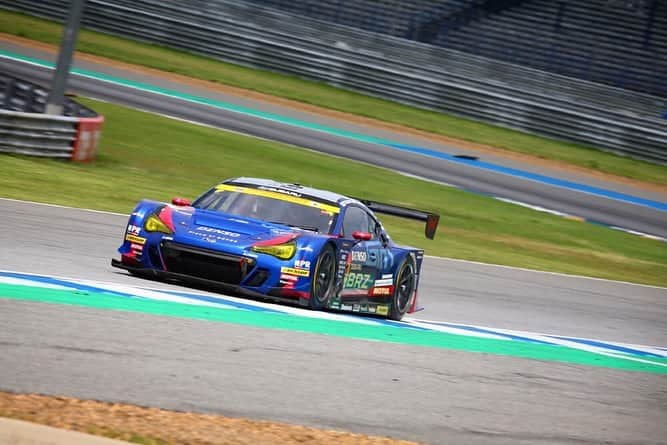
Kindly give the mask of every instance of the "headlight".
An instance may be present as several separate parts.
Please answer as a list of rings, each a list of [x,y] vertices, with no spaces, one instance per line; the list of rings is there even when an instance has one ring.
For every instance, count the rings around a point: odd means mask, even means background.
[[[280,259],[287,260],[293,257],[296,251],[296,243],[293,241],[287,243],[272,245],[256,245],[251,247],[252,251],[266,254],[274,256]]]
[[[173,232],[157,215],[153,214],[148,217],[144,224],[144,229],[149,232],[161,232],[167,234],[172,234]]]

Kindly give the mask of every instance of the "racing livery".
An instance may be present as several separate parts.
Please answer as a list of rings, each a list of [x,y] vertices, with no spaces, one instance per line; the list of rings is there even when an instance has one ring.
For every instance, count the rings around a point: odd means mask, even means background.
[[[330,309],[378,315],[395,320],[417,310],[417,291],[424,250],[395,245],[373,212],[426,221],[425,236],[433,239],[440,216],[424,212],[340,195],[299,185],[254,178],[236,178],[219,183],[191,203],[184,198],[174,198],[170,204],[146,200],[140,201],[130,216],[119,251],[121,260],[113,259],[111,265],[128,270],[132,274],[219,287],[242,294],[293,302],[315,309]]]

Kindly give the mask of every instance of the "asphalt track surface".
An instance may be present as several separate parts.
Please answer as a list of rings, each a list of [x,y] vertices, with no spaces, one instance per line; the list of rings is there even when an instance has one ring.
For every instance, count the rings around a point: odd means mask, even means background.
[[[0,389],[70,396],[273,420],[416,440],[437,444],[554,444],[575,443],[644,444],[666,443],[667,376],[447,350],[416,347],[142,314],[0,299]],[[663,289],[431,258],[426,258],[422,286],[423,318],[664,346],[667,342],[667,291]],[[125,216],[1,200],[4,230],[0,234],[0,268],[160,288],[176,286],[134,278],[107,265],[121,238],[126,220]]]
[[[657,375],[457,351],[424,348],[132,313],[4,300],[0,300],[0,389],[24,392],[36,392],[265,419],[445,444],[666,443],[667,377]],[[667,343],[665,289],[541,273],[455,261],[426,258],[421,287],[422,304],[428,308],[420,318],[662,346]],[[73,77],[70,87],[82,94],[372,163],[436,180],[662,236],[667,234],[663,212],[402,153],[388,151],[382,147],[245,117],[199,105],[183,106],[180,101]],[[133,278],[107,265],[121,239],[126,218],[121,216],[0,200],[4,229],[0,234],[0,268],[161,288],[175,286]],[[48,84],[47,71],[2,60],[0,70]],[[664,201],[664,197],[633,189],[635,195]],[[163,87],[191,88],[159,80]],[[389,136],[399,142],[414,143],[402,137]],[[452,153],[452,147],[428,147]],[[137,74],[113,73],[131,78]],[[614,189],[613,184],[593,184]]]
[[[80,94],[200,123],[282,142],[380,166],[436,181],[455,185],[469,190],[552,209],[590,220],[667,238],[667,223],[666,212],[652,208],[501,174],[444,160],[396,150],[383,145],[363,142],[306,128],[299,127],[195,103],[184,104],[183,100],[73,75],[69,82],[70,89]],[[156,86],[313,122],[326,124],[341,129],[389,139],[398,143],[423,147],[450,154],[470,154],[459,149],[401,135],[367,128],[329,119],[325,121],[311,115],[218,93],[210,90],[200,89],[166,80],[86,62],[76,65],[114,76],[151,84]],[[49,69],[0,58],[0,71],[47,86],[52,75]],[[568,179],[661,202],[666,202],[666,195],[575,176],[564,174]],[[1,48],[48,60],[54,55],[0,41]],[[518,165],[486,156],[485,161],[504,162],[507,167],[530,169],[535,173],[563,177],[563,172],[550,172],[534,166]]]

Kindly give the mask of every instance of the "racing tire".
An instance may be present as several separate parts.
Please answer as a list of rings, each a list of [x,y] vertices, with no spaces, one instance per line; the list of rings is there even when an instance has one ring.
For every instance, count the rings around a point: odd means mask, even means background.
[[[400,265],[396,278],[391,304],[391,308],[388,317],[390,320],[400,321],[407,312],[416,286],[416,266],[414,260],[408,256]]]
[[[308,301],[308,307],[312,309],[319,310],[326,308],[330,298],[334,291],[336,272],[336,262],[335,249],[329,244],[325,244],[317,258],[312,274],[310,297]]]

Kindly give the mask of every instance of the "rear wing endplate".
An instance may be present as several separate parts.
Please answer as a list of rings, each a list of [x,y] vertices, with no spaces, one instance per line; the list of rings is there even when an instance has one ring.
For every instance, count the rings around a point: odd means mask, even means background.
[[[426,212],[419,210],[396,206],[389,204],[380,203],[364,199],[355,198],[374,212],[427,222],[426,223],[425,228],[425,237],[433,240],[439,223],[440,216],[436,214]]]

